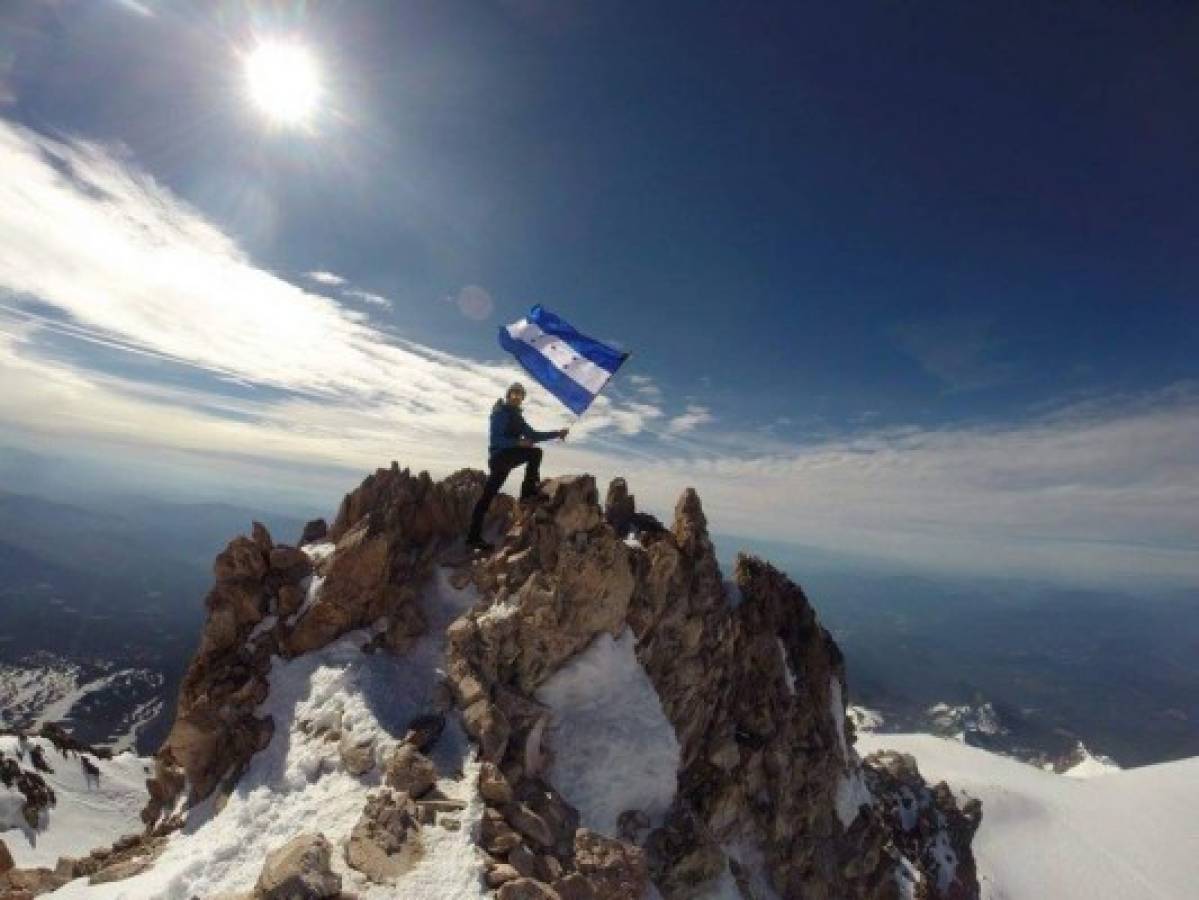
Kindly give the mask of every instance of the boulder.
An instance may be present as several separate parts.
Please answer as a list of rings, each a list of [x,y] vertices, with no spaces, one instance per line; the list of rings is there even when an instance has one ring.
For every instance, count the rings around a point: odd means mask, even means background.
[[[331,871],[331,846],[326,838],[318,833],[303,833],[268,854],[255,888],[255,895],[263,900],[316,900],[336,896],[341,890],[342,878]]]
[[[345,851],[346,863],[366,876],[373,882],[385,884],[401,876],[415,865],[422,856],[422,848],[416,806],[408,796],[402,793],[386,793],[370,797],[362,815],[350,834]]]
[[[0,838],[0,875],[14,868],[14,861],[4,841]]]
[[[436,783],[436,770],[434,764],[411,744],[402,744],[391,756],[386,765],[385,780],[389,787],[402,792],[413,798],[419,798],[428,792]]]
[[[517,879],[521,875],[509,864],[503,863],[490,866],[486,873],[485,880],[488,886],[494,889],[499,887],[505,883]]]
[[[339,755],[348,773],[355,776],[361,776],[372,770],[375,766],[374,743],[373,739],[355,739],[352,733],[345,733],[339,743]]]
[[[513,799],[513,793],[511,785],[497,766],[490,762],[483,762],[480,768],[479,781],[479,791],[484,800],[494,805],[502,805],[509,802]]]

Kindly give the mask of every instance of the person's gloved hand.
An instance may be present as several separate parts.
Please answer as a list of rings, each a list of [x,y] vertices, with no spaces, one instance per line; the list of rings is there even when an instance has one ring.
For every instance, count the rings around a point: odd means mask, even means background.
[[[518,446],[525,448],[529,448],[534,446],[534,442],[527,438],[521,437],[518,442]]]
[[[569,428],[565,428],[558,431],[559,438],[564,441],[569,433]]]

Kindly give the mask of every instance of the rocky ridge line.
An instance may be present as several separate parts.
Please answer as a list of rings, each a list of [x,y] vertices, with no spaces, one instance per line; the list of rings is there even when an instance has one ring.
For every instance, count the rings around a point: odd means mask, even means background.
[[[501,551],[457,576],[477,586],[480,602],[446,630],[447,691],[439,715],[460,715],[483,760],[478,790],[487,805],[476,838],[485,861],[486,882],[503,900],[643,897],[651,880],[666,900],[693,897],[728,870],[744,897],[762,897],[758,868],[782,898],[978,897],[969,841],[978,825],[978,809],[960,811],[947,787],[927,788],[913,767],[859,763],[844,713],[847,695],[842,655],[798,586],[761,559],[739,556],[730,588],[721,576],[698,495],[684,491],[669,529],[637,509],[623,481],[614,482],[602,509],[593,479],[583,476],[543,482],[539,503],[517,512],[507,497],[496,504],[490,522],[504,536]],[[253,755],[270,741],[274,723],[259,716],[272,655],[290,658],[322,647],[349,631],[368,627],[375,636],[363,651],[402,654],[426,628],[420,593],[460,537],[484,476],[464,470],[438,483],[393,465],[370,476],[344,500],[332,527],[310,522],[298,548],[276,544],[261,525],[217,556],[203,637],[183,684],[175,725],[158,756],[144,818],[153,839],[179,826],[185,808],[215,794],[218,809]],[[653,823],[639,810],[626,810],[613,836],[579,827],[579,814],[548,780],[543,743],[549,710],[535,700],[535,690],[603,633],[618,636],[627,629],[636,637],[636,656],[653,685],[682,750],[674,804],[662,823]],[[418,844],[421,825],[454,813],[429,789],[426,747],[441,729],[414,727],[386,766],[388,790],[370,797],[346,853],[391,870]],[[320,835],[302,835],[278,851],[281,859],[302,859],[312,878],[275,871],[259,883],[315,884],[311,897],[333,888]],[[914,828],[900,809],[915,795],[929,827]],[[370,763],[344,747],[341,758],[348,771]],[[956,866],[946,873],[944,846],[950,846]]]

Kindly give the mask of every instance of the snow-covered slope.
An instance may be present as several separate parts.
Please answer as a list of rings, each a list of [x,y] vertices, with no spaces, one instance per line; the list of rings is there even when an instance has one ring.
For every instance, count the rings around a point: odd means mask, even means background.
[[[444,627],[476,598],[472,590],[456,591],[441,572],[424,597],[431,628],[403,657],[359,650],[372,636],[366,631],[352,632],[316,652],[288,661],[276,658],[270,672],[270,693],[260,712],[273,716],[277,727],[268,748],[257,755],[218,815],[211,799],[192,810],[184,830],[174,834],[150,870],[127,880],[93,886],[81,878],[54,892],[53,897],[118,898],[192,898],[252,890],[268,852],[315,826],[336,846],[342,846],[362,813],[367,794],[383,785],[379,767],[360,777],[347,772],[339,757],[339,737],[354,744],[371,739],[379,763],[398,744],[411,717],[430,708],[443,651]],[[345,889],[362,898],[406,897],[415,900],[447,900],[484,897],[481,859],[471,835],[483,809],[474,787],[478,767],[456,722],[450,721],[432,756],[441,777],[436,784],[445,796],[466,802],[457,831],[432,826],[423,832],[424,858],[395,886],[372,885],[334,853],[332,870],[343,877]]]
[[[164,680],[161,673],[142,668],[121,668],[110,662],[79,664],[51,653],[36,653],[15,664],[0,664],[0,725],[32,732],[47,723],[63,723],[72,734],[79,736],[80,724],[87,733],[85,738],[91,745],[121,752],[134,749],[140,731],[160,714],[163,708],[162,688]]]
[[[150,761],[125,752],[109,760],[87,758],[101,770],[98,783],[85,777],[78,756],[73,752],[65,759],[47,739],[36,738],[29,740],[29,747],[40,746],[47,762],[55,771],[42,775],[56,795],[56,805],[42,813],[38,829],[30,829],[20,814],[25,799],[16,791],[0,785],[0,837],[8,847],[17,866],[24,868],[42,866],[53,868],[59,857],[85,855],[95,847],[108,845],[124,835],[141,831],[143,826],[139,814],[146,800],[145,782]],[[16,757],[18,741],[14,736],[0,736],[0,750],[10,757]],[[33,769],[27,754],[22,768]]]
[[[1199,890],[1199,758],[1081,778],[1064,777],[951,740],[926,735],[866,734],[859,736],[858,749],[864,755],[889,748],[914,755],[927,780],[946,780],[957,792],[982,799],[984,814],[974,845],[984,900],[1188,900]]]

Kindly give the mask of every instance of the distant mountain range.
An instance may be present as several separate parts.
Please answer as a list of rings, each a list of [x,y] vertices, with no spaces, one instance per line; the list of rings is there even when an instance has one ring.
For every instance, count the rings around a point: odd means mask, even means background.
[[[0,489],[0,519],[7,524],[0,534],[0,700],[4,700],[1,726],[26,726],[48,720],[66,721],[81,739],[104,746],[133,746],[150,753],[162,739],[172,713],[180,679],[203,616],[203,598],[211,577],[211,560],[233,532],[247,531],[256,518],[297,539],[303,523],[296,519],[222,504],[177,503],[140,497],[116,496],[89,501],[92,506],[74,505]]]

